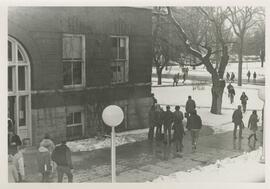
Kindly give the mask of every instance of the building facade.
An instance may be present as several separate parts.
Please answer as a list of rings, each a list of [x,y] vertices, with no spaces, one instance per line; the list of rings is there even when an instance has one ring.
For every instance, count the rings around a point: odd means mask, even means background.
[[[152,103],[151,94],[152,32],[151,10],[142,8],[120,7],[10,7],[8,12],[8,117],[13,121],[15,130],[23,140],[29,140],[32,145],[37,144],[47,132],[57,143],[64,139],[71,140],[89,137],[105,133],[109,129],[104,124],[101,118],[102,111],[107,105],[114,104],[118,105],[123,109],[125,116],[124,121],[116,130],[120,131],[148,127],[148,111]]]

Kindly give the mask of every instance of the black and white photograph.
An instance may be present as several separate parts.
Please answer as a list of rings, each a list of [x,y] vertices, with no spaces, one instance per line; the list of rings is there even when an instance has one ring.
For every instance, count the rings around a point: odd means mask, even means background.
[[[7,33],[5,70],[6,74],[5,85],[7,107],[3,112],[6,117],[5,132],[7,143],[1,144],[7,146],[6,157],[8,183],[160,183],[266,183],[265,122],[267,118],[265,93],[267,73],[266,32],[266,6],[258,5],[242,5],[182,6],[179,2],[177,6],[156,5],[134,6],[52,6],[7,6]]]

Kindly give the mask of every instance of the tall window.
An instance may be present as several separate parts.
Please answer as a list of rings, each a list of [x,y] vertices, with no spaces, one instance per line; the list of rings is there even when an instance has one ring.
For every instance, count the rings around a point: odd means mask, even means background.
[[[113,83],[121,83],[128,82],[128,78],[129,70],[128,65],[129,67],[129,53],[128,49],[129,44],[128,37],[120,36],[113,36],[111,37],[112,49],[112,53],[111,72],[112,72],[111,81]]]
[[[70,87],[83,86],[84,84],[84,74],[85,54],[85,37],[82,35],[76,35],[64,34],[63,37],[63,53],[62,57],[63,65],[63,83],[65,87]]]
[[[23,47],[18,41],[11,37],[8,37],[8,116],[12,121],[14,125],[14,129],[22,139],[25,138],[31,137],[31,120],[30,115],[31,115],[30,86],[30,66],[29,59],[26,52]]]

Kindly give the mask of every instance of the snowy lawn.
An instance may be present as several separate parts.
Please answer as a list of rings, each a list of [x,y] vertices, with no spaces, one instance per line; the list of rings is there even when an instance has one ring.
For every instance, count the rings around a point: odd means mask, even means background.
[[[201,117],[204,125],[210,126],[214,129],[215,133],[225,132],[233,130],[232,115],[237,106],[241,104],[240,99],[241,93],[244,91],[249,98],[247,105],[247,110],[250,110],[244,114],[244,118],[243,120],[246,127],[252,110],[254,109],[261,110],[263,107],[263,102],[259,99],[258,94],[258,89],[264,87],[264,86],[245,85],[241,87],[238,87],[234,85],[236,93],[234,104],[230,104],[226,88],[223,97],[223,106],[222,115],[216,115],[210,113],[211,99],[211,86],[201,86],[199,90],[192,90],[195,88],[192,86],[168,87],[160,87],[152,88],[152,91],[157,99],[158,103],[162,105],[164,110],[167,104],[172,106],[179,105],[182,107],[180,109],[183,113],[185,110],[185,104],[189,95],[196,101],[197,109],[198,113]],[[258,115],[261,119],[261,111],[258,111]],[[171,109],[174,110],[174,108]]]
[[[257,74],[257,79],[260,79],[265,77],[265,68],[261,68],[261,63],[259,62],[253,62],[248,63],[244,62],[242,68],[242,77],[243,79],[247,79],[247,73],[249,69],[251,73],[251,80],[252,80],[254,70]],[[210,78],[210,75],[206,70],[203,65],[201,66],[195,68],[197,69],[193,70],[190,66],[189,69],[188,75],[199,76],[209,76]],[[232,72],[234,72],[237,80],[238,76],[237,72],[238,68],[238,63],[229,63],[226,68],[225,73],[225,75],[228,71],[231,75]],[[178,73],[182,74],[181,68],[178,66],[169,66],[167,70],[164,69],[163,74],[171,74],[173,75]],[[156,70],[154,66],[152,69],[152,73],[156,73]]]
[[[222,160],[218,160],[215,164],[207,165],[209,166],[195,168],[185,172],[178,172],[171,174],[168,176],[160,176],[152,182],[264,182],[265,178],[265,164],[260,163],[260,159],[262,154],[262,148],[259,149],[248,153],[244,153],[244,154],[235,158],[227,158]]]

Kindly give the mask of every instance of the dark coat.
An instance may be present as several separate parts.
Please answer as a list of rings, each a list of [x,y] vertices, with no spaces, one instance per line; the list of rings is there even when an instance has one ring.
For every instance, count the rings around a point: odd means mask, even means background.
[[[191,130],[192,129],[201,129],[202,127],[202,121],[199,115],[195,114],[191,114],[188,119],[187,122],[187,129]]]
[[[54,151],[52,152],[52,156],[51,156],[53,161],[59,166],[68,166],[69,168],[73,168],[71,158],[71,152],[69,148],[67,146],[62,144],[62,145],[56,147]]]
[[[186,112],[190,113],[194,111],[196,108],[196,104],[194,100],[193,99],[189,99],[186,103],[186,107],[185,108]]]
[[[184,117],[182,112],[180,111],[175,111],[173,114],[173,121],[174,137],[176,139],[180,139],[184,134],[184,130],[182,121]]]
[[[22,144],[20,137],[17,135],[16,134],[12,136],[9,134],[8,137],[8,154],[10,154],[14,155],[17,151],[17,146],[23,145]]]
[[[163,115],[163,122],[165,126],[171,125],[171,124],[173,120],[173,113],[169,110],[168,110],[164,112]]]
[[[232,118],[232,122],[236,124],[241,124],[242,122],[243,115],[242,114],[241,110],[238,110],[238,109],[234,111]]]
[[[256,131],[258,128],[257,122],[259,121],[258,116],[255,114],[251,114],[251,115],[248,122],[248,128],[251,130]]]
[[[248,97],[246,95],[242,94],[240,98],[242,104],[247,104]]]

